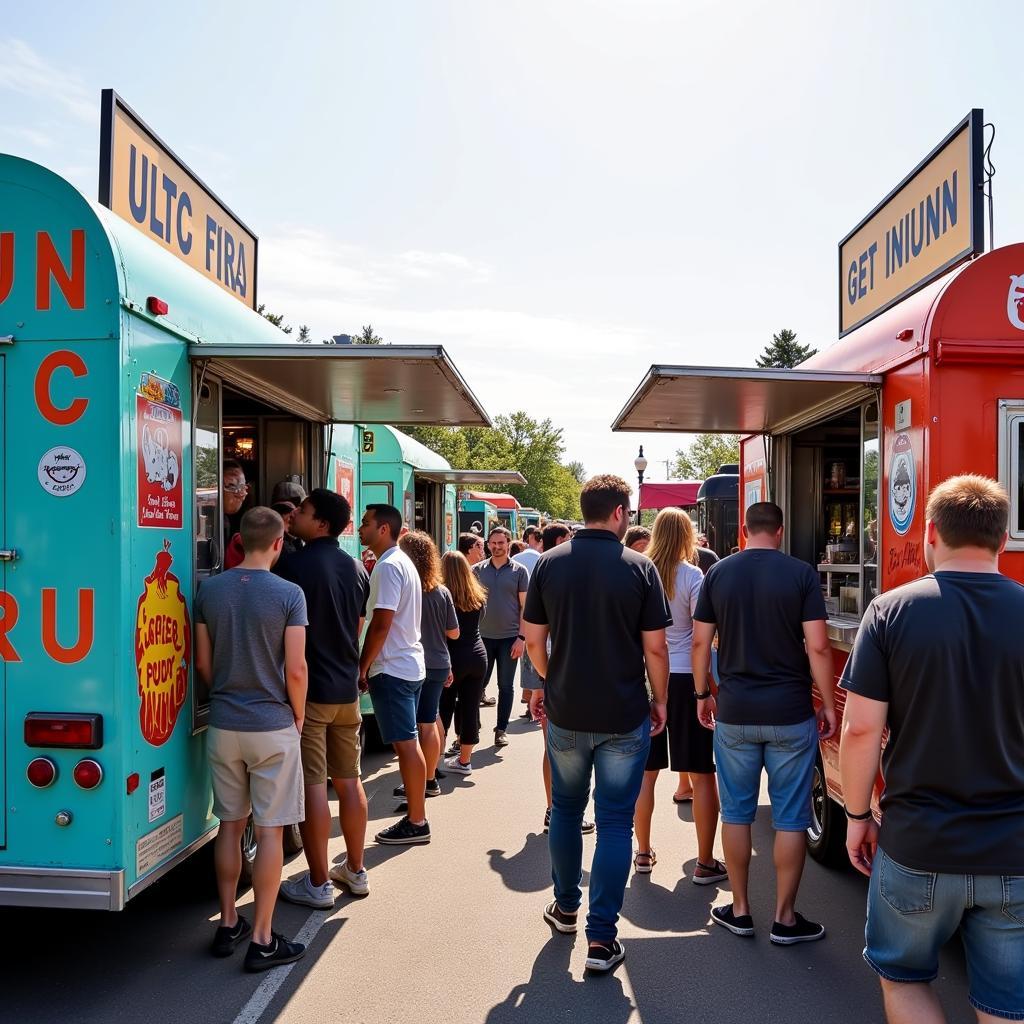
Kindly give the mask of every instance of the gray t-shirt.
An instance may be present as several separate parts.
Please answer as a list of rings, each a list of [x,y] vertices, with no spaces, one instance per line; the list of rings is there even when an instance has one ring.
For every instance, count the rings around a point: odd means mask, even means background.
[[[447,644],[446,631],[460,628],[453,600],[449,591],[445,586],[439,585],[434,589],[423,594],[421,618],[421,642],[423,646],[426,671],[447,671],[451,669],[451,660]]]
[[[203,582],[195,599],[194,620],[209,630],[213,651],[210,708],[210,725],[216,728],[246,732],[276,731],[292,725],[295,717],[288,701],[285,677],[284,633],[288,626],[307,626],[306,602],[302,591],[298,586],[264,570],[234,568]]]
[[[498,569],[488,559],[472,567],[479,581],[487,589],[487,602],[480,623],[481,636],[487,639],[504,639],[516,637],[520,631],[521,607],[519,595],[526,594],[529,587],[530,571],[521,563],[511,559]]]

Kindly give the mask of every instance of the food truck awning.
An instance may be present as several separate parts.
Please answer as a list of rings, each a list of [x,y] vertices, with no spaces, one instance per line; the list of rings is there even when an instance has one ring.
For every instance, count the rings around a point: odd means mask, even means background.
[[[612,425],[615,431],[666,431],[688,433],[785,433],[853,403],[881,386],[882,376],[865,373],[791,369],[787,370],[653,365]]]
[[[318,422],[414,424],[439,424],[455,426],[490,426],[492,422],[442,347],[425,345],[331,346],[291,343],[248,345],[193,342],[189,347],[190,359],[206,363],[209,371],[222,377],[225,382],[294,414]]]
[[[644,483],[640,485],[639,506],[640,511],[659,509],[670,507],[681,507],[695,505],[701,482],[684,481],[669,483]]]
[[[416,478],[438,483],[461,485],[524,485],[528,482],[522,474],[516,471],[454,469],[450,470],[415,470]]]

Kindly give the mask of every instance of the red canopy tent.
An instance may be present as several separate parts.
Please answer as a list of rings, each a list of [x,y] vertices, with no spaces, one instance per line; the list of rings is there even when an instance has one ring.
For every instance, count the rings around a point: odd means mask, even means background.
[[[666,483],[645,483],[640,486],[640,499],[639,506],[640,510],[657,509],[669,507],[687,507],[696,505],[697,494],[702,482],[684,481]]]

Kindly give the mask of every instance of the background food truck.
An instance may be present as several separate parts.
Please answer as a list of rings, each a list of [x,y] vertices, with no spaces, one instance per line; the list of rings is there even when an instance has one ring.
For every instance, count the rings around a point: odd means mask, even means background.
[[[192,677],[191,610],[195,588],[222,564],[226,528],[221,464],[234,456],[246,466],[251,502],[266,503],[280,478],[358,494],[358,423],[388,421],[488,425],[489,419],[441,347],[425,346],[305,346],[283,341],[281,332],[215,281],[206,278],[126,220],[85,200],[72,186],[42,166],[0,155],[0,458],[4,497],[0,507],[0,662],[3,674],[0,831],[0,904],[116,909],[213,836],[216,828],[204,749],[208,709]]]
[[[973,472],[999,478],[1011,498],[1010,540],[1000,560],[1000,571],[1024,583],[1024,243],[995,250],[955,269],[848,334],[842,340],[791,371],[654,365],[615,422],[615,429],[741,433],[740,497],[744,510],[753,502],[772,499],[783,507],[786,524],[783,549],[816,567],[829,612],[828,626],[838,680],[868,602],[876,595],[925,574],[924,509],[929,490],[951,475]],[[811,852],[820,859],[841,859],[845,830],[838,767],[838,737],[823,743],[815,785],[814,824],[807,835]],[[836,689],[836,705],[841,714],[846,694]]]
[[[521,507],[518,501],[513,495],[506,493],[469,491],[464,494],[459,503],[460,523],[467,524],[461,532],[468,532],[483,523],[482,531],[485,536],[493,525],[500,525],[505,527],[512,533],[513,539],[520,539],[523,526],[520,522],[519,515]],[[491,481],[495,483],[506,482],[525,483],[525,479],[520,476],[519,480]]]

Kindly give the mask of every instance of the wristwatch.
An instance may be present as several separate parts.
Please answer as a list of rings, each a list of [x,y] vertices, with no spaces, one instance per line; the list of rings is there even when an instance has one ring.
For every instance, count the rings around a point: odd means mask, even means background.
[[[851,820],[858,821],[866,821],[874,817],[870,808],[862,814],[855,814],[850,812],[848,808],[845,808],[846,817]]]
[[[702,693],[698,693],[694,690],[694,695],[697,700],[705,700],[712,696],[712,692],[710,688]]]

